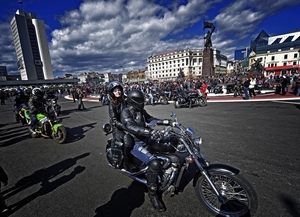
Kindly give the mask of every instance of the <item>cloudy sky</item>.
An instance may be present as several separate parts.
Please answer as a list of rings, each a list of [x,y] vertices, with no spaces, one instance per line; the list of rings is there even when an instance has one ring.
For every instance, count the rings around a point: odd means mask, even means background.
[[[18,74],[16,58],[9,24],[17,9],[35,13],[38,19],[44,20],[46,26],[51,58],[55,76],[61,76],[66,73],[76,74],[89,71],[118,73],[145,68],[147,64],[147,57],[153,54],[182,49],[202,49],[204,45],[204,37],[208,29],[203,29],[203,21],[211,22],[217,27],[212,36],[213,48],[219,49],[229,60],[233,60],[234,50],[250,46],[250,42],[258,35],[261,30],[265,30],[270,36],[292,32],[300,30],[300,0],[294,0],[208,0],[93,0],[23,0],[21,5],[17,0],[0,0],[0,65],[6,65],[9,74]]]

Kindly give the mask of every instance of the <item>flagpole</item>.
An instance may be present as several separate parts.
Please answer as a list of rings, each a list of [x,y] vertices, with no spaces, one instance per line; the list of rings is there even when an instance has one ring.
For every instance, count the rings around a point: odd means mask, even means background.
[[[22,9],[25,13],[23,2],[22,0],[18,0],[18,3],[22,5]]]

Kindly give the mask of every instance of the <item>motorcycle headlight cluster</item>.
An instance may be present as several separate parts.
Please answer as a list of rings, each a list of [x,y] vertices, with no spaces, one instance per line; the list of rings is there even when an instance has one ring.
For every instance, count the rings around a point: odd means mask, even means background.
[[[195,146],[200,148],[200,146],[202,143],[202,137],[195,137],[197,138],[193,138],[193,141]]]

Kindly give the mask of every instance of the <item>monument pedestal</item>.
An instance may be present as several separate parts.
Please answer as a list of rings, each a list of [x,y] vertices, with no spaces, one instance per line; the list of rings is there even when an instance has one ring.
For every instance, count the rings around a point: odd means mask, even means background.
[[[204,77],[212,76],[214,75],[213,66],[213,52],[211,48],[205,48],[203,51],[203,58],[202,75]]]

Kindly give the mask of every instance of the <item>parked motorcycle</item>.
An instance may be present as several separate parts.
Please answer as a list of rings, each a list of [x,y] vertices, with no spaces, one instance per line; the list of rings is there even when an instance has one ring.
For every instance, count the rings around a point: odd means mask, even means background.
[[[190,92],[182,92],[177,94],[174,98],[174,107],[176,108],[187,107],[191,108],[194,106],[198,106],[202,107],[207,106],[207,101],[205,97],[203,95],[199,96],[198,92],[194,91]]]
[[[243,86],[240,84],[236,84],[234,87],[234,97],[241,96],[243,95]]]
[[[33,138],[42,136],[48,138],[53,138],[54,141],[60,144],[64,143],[66,141],[67,137],[67,131],[65,127],[63,125],[57,118],[54,111],[49,111],[51,112],[47,112],[39,113],[36,115],[38,122],[36,125],[35,130],[36,134],[34,134],[30,132],[31,137],[33,137]],[[31,121],[29,113],[28,109],[24,110],[24,114],[27,124],[30,125]]]
[[[166,94],[163,94],[156,93],[152,94],[153,96],[153,103],[160,103],[164,105],[168,104],[169,99],[168,98]],[[151,104],[151,100],[149,95],[148,94],[144,94],[145,98],[145,105],[149,105]]]
[[[257,210],[258,204],[258,200],[255,191],[251,185],[240,173],[239,169],[223,164],[211,164],[206,158],[201,150],[202,138],[194,135],[194,130],[179,123],[175,114],[171,112],[172,121],[161,129],[159,129],[160,135],[157,139],[157,143],[145,146],[160,162],[162,173],[158,175],[159,184],[158,188],[162,193],[163,197],[170,193],[173,196],[183,191],[183,189],[193,178],[193,185],[195,189],[196,195],[204,207],[213,214],[219,216],[253,216]],[[145,176],[148,166],[133,160],[132,160],[139,169],[137,172],[130,172],[122,168],[123,152],[122,144],[114,144],[112,139],[109,139],[106,147],[107,159],[111,167],[119,170],[140,183],[147,184],[147,180]],[[103,125],[103,131],[106,135],[110,134],[112,129],[110,123]],[[156,123],[152,122],[147,126],[151,128],[156,128]],[[160,143],[161,139],[169,142]],[[168,140],[165,138],[172,138]]]

